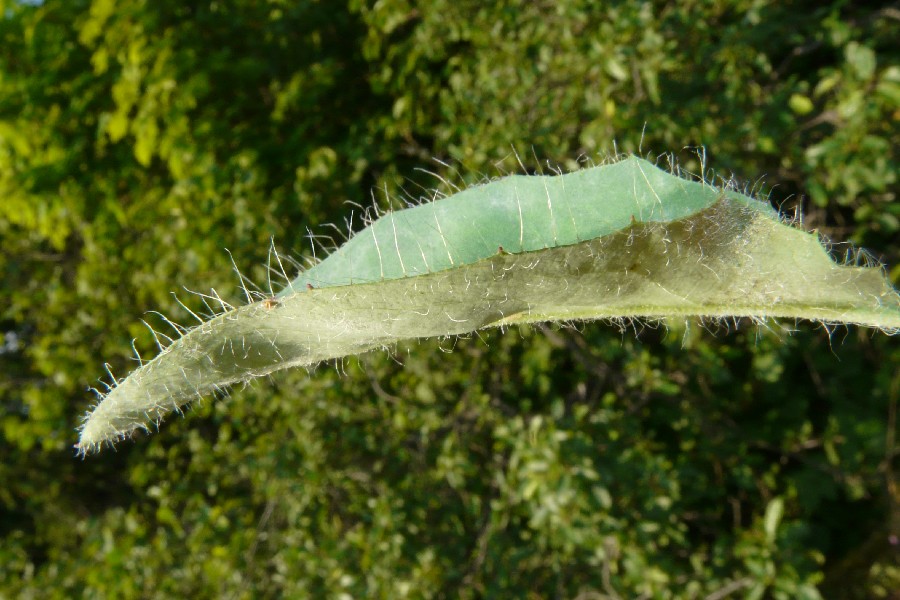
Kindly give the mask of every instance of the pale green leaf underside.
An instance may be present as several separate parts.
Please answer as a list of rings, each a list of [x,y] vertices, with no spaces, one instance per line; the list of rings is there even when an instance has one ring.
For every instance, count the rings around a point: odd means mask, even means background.
[[[305,366],[390,345],[400,340],[462,334],[486,327],[535,322],[623,318],[727,317],[782,317],[869,326],[892,331],[900,329],[900,298],[879,269],[835,264],[815,236],[787,225],[765,204],[737,193],[678,178],[639,159],[631,159],[558,177],[505,178],[420,207],[394,213],[366,228],[319,265],[305,272],[273,303],[255,303],[227,312],[195,328],[121,382],[96,407],[83,426],[78,447],[87,452],[160,421],[165,414],[217,388],[293,366]]]

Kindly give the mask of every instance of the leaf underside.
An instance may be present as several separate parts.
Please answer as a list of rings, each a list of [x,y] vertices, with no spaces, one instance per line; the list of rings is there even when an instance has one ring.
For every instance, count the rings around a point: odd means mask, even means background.
[[[627,318],[748,317],[759,320],[779,317],[868,326],[895,333],[900,327],[900,298],[879,268],[835,264],[816,237],[782,222],[768,206],[740,194],[681,179],[637,158],[558,177],[510,178],[464,191],[462,208],[427,205],[395,213],[367,227],[326,260],[302,274],[275,301],[256,302],[225,313],[193,329],[114,386],[84,422],[77,449],[87,453],[159,422],[166,414],[211,391],[285,368],[309,365],[394,344],[401,340],[463,334],[483,328],[523,323]],[[582,188],[572,184],[574,174],[607,169],[616,177]],[[549,199],[549,203],[522,197],[529,185]],[[502,216],[483,209],[488,200],[499,197]],[[570,195],[591,196],[585,205],[567,204]],[[458,195],[433,203],[459,202]]]

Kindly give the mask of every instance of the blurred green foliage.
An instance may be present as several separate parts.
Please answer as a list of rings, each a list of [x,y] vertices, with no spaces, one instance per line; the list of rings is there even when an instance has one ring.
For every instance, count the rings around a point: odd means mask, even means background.
[[[106,360],[119,376],[130,370],[129,345],[149,357],[156,345],[139,321],[150,309],[184,316],[169,293],[187,287],[239,291],[225,247],[254,281],[266,282],[263,266],[271,236],[284,248],[311,255],[304,237],[328,221],[338,224],[375,189],[394,195],[441,183],[417,168],[429,169],[456,183],[518,168],[514,148],[529,169],[622,151],[674,152],[685,169],[764,179],[770,200],[789,214],[800,206],[807,227],[868,247],[900,282],[900,207],[896,195],[900,75],[896,5],[750,0],[724,2],[448,1],[286,1],[0,0],[0,482],[0,598],[300,597],[895,598],[900,587],[900,495],[895,480],[900,351],[895,339],[865,331],[770,327],[685,324],[520,329],[417,343],[306,372],[287,372],[203,404],[149,436],[81,462],[73,457],[74,429]]]

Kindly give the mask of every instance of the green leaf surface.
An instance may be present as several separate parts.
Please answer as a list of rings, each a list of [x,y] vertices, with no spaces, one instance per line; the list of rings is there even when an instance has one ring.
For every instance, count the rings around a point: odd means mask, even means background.
[[[458,335],[484,328],[534,322],[633,318],[748,317],[758,320],[779,317],[868,326],[891,331],[900,328],[900,298],[878,268],[836,264],[816,237],[784,223],[768,205],[734,191],[680,178],[633,156],[616,163],[558,176],[510,176],[422,206],[384,215],[319,264],[300,275],[277,297],[228,311],[191,330],[115,386],[84,423],[78,448],[85,453],[161,420],[168,412],[223,386],[294,366],[306,366],[415,338]]]

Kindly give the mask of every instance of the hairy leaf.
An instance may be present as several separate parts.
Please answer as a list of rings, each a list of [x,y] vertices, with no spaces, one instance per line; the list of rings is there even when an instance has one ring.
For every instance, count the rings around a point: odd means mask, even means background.
[[[167,413],[217,388],[293,366],[302,366],[390,345],[400,340],[461,334],[487,327],[534,322],[629,318],[720,317],[783,317],[868,326],[888,330],[900,329],[900,298],[878,268],[836,264],[815,236],[786,225],[768,205],[734,191],[678,177],[632,156],[619,162],[558,176],[510,176],[428,204],[385,215],[317,265],[300,275],[279,296],[226,312],[189,332],[117,385],[101,401],[82,428],[78,449],[88,452],[158,421]]]

